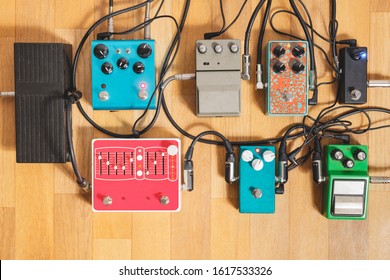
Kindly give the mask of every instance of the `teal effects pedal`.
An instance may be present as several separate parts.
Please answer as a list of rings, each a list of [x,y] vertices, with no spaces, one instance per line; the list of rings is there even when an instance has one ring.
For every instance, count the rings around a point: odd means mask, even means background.
[[[241,146],[240,149],[239,180],[239,209],[240,213],[275,213],[275,148],[272,146]]]

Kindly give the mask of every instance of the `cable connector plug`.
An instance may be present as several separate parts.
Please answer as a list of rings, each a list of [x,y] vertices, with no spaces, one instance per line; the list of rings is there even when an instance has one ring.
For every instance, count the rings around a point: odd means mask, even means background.
[[[182,189],[188,191],[193,191],[194,187],[194,177],[193,164],[192,160],[185,160],[184,165],[184,170],[183,174],[184,180],[184,184],[182,185]]]
[[[262,83],[263,78],[262,74],[263,74],[262,70],[262,66],[261,64],[257,64],[256,67],[256,88],[259,89],[263,89],[264,87],[263,81]]]
[[[275,189],[275,194],[284,194],[284,185],[283,183],[279,183],[277,187]]]
[[[343,144],[350,144],[350,135],[346,134],[333,134],[333,136],[332,134],[333,138],[340,140],[342,140]]]
[[[230,184],[231,184],[237,181],[238,179],[238,177],[234,175],[235,169],[235,157],[234,153],[230,152],[228,152],[226,153],[225,170],[225,181]]]
[[[244,55],[246,54],[242,55],[242,69],[241,78],[244,80],[250,80],[250,55]]]
[[[312,160],[312,164],[313,180],[318,184],[320,184],[326,181],[326,179],[323,175],[322,170],[322,148],[319,140],[317,136],[314,139],[314,148]]]
[[[87,192],[91,191],[92,187],[91,189],[91,183],[83,177],[82,176],[82,181],[76,181],[81,189],[85,192]]]
[[[15,92],[0,92],[0,97],[14,97],[15,96]]]
[[[356,47],[357,45],[357,40],[355,39],[347,39],[345,40],[341,40],[336,43],[338,44],[342,44],[349,45],[351,47]]]
[[[315,70],[310,70],[309,75],[309,89],[312,91],[314,91],[316,87],[315,83],[316,79],[316,74]]]
[[[302,149],[303,148],[299,147],[295,149],[287,155],[289,161],[294,164],[297,165],[298,165],[297,161],[296,160],[296,156]]]
[[[80,91],[76,90],[74,91],[70,91],[67,93],[68,101],[72,103],[73,104],[78,102],[82,97],[82,93]]]
[[[389,184],[390,182],[390,177],[380,176],[370,176],[369,179],[370,183],[375,184]]]
[[[220,33],[222,32],[207,32],[209,33],[204,33],[204,40],[209,40],[222,34]]]
[[[278,175],[276,178],[276,182],[279,183],[279,187],[275,189],[275,193],[278,194],[283,194],[284,192],[284,185],[288,180],[288,157],[286,151],[286,147],[287,143],[284,139],[280,144],[278,155]]]

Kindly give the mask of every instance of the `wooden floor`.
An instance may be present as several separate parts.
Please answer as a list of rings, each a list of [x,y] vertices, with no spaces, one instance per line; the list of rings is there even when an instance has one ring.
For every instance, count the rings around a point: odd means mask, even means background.
[[[195,175],[195,192],[182,194],[182,210],[176,213],[92,213],[90,194],[81,194],[75,181],[70,164],[15,164],[15,135],[14,102],[13,98],[0,98],[0,259],[390,259],[390,186],[372,186],[369,195],[368,217],[366,221],[330,221],[320,214],[321,194],[320,187],[312,183],[310,163],[291,172],[285,195],[277,196],[275,215],[239,215],[237,208],[237,185],[226,185],[223,176],[224,151],[218,147],[198,144],[194,153]],[[107,0],[30,0],[0,0],[3,12],[0,18],[0,91],[14,91],[13,58],[13,42],[65,42],[73,44],[73,51],[89,26],[107,12]],[[166,90],[167,102],[174,116],[184,128],[194,134],[211,128],[219,131],[232,139],[260,139],[278,136],[287,125],[302,120],[297,117],[268,117],[264,115],[263,92],[256,92],[253,78],[250,82],[242,81],[242,116],[235,118],[199,118],[195,116],[195,81],[172,83]],[[339,39],[356,38],[359,45],[369,47],[369,75],[371,79],[390,78],[390,2],[381,0],[338,0]],[[202,39],[203,33],[220,29],[219,0],[204,1],[193,0],[186,25],[181,38],[180,52],[170,73],[193,73],[195,69],[194,48],[196,39]],[[89,42],[81,57],[77,79],[79,89],[85,94],[82,102],[87,111],[100,125],[120,132],[127,132],[139,112],[98,112],[91,109],[91,81],[89,47]],[[353,143],[368,144],[370,149],[370,175],[390,175],[390,148],[388,144],[390,130],[379,130],[353,138]],[[85,176],[91,177],[91,139],[105,136],[92,128],[75,109],[73,113],[75,145],[80,168]],[[175,30],[170,21],[163,20],[152,26],[152,35],[157,41],[157,62],[160,63]],[[329,1],[305,1],[318,31],[326,35],[330,12]],[[162,113],[155,127],[148,133],[147,137],[180,137],[184,150],[190,141],[180,136]],[[222,38],[243,38],[250,15],[258,1],[251,0],[239,20]],[[369,89],[369,106],[390,106],[390,89]],[[114,24],[118,31],[142,21],[143,10],[120,17]],[[276,24],[283,30],[303,35],[296,20],[281,14]],[[166,0],[162,12],[180,17],[185,0]],[[320,105],[309,112],[313,115],[334,99],[334,87],[324,87],[320,92]],[[242,1],[223,0],[227,21],[231,21],[238,11]],[[332,75],[321,54],[317,52],[318,73],[321,82],[330,79]],[[260,22],[258,18],[252,33],[251,50],[255,53]],[[290,6],[287,0],[274,1],[273,11]],[[265,41],[285,38],[272,32],[268,26]],[[116,0],[116,9],[139,1]],[[329,46],[316,37],[316,42],[329,51]],[[374,121],[384,120],[384,115],[376,115]],[[142,33],[138,33],[129,38],[140,38]],[[153,12],[160,1],[154,1]]]

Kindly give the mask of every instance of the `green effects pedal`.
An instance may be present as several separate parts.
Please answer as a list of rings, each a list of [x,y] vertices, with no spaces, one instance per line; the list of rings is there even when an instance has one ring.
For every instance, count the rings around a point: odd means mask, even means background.
[[[323,184],[323,211],[325,216],[329,219],[340,219],[363,220],[366,218],[369,183],[368,166],[368,150],[367,146],[357,145],[327,145],[325,148],[325,163],[324,168],[327,179]]]
[[[275,148],[272,146],[240,146],[239,183],[239,209],[240,213],[275,213]]]

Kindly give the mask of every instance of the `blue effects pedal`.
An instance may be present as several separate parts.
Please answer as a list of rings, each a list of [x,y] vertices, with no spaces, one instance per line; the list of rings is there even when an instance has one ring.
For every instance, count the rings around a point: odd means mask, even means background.
[[[155,40],[94,40],[91,47],[92,75],[92,108],[98,110],[116,110],[139,109],[145,109],[149,102],[155,89]],[[154,97],[149,108],[154,110],[156,107]]]
[[[308,75],[307,42],[303,41],[270,41],[267,46],[267,76],[266,106],[267,114],[273,116],[286,116],[307,115],[308,109]]]
[[[275,148],[272,146],[241,146],[240,149],[239,182],[239,209],[240,213],[275,213]]]

